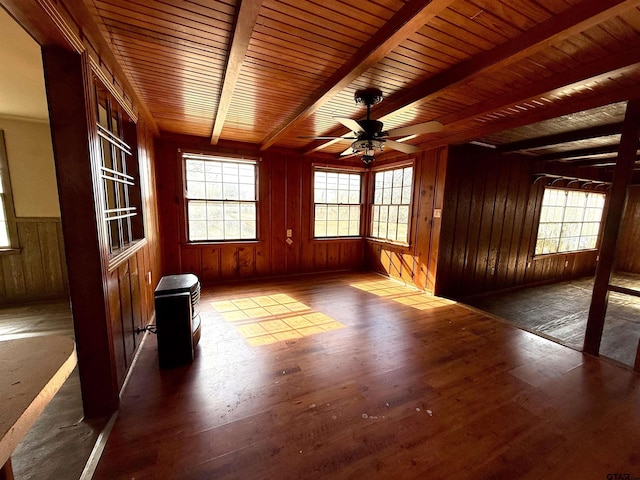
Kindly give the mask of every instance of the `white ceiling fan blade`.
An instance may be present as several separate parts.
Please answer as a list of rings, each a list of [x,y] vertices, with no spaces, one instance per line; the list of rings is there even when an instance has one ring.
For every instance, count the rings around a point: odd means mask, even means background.
[[[385,133],[386,136],[396,136],[400,137],[412,135],[416,135],[428,133],[433,133],[437,132],[442,131],[443,125],[439,122],[433,121],[423,123],[410,126],[393,129],[386,132]]]
[[[345,156],[352,155],[354,154],[353,150],[350,145],[347,149],[340,153],[340,157]]]
[[[420,151],[420,148],[413,145],[399,142],[392,140],[386,139],[384,145],[390,148],[401,152],[410,154],[411,153],[416,153]]]
[[[350,118],[336,117],[334,118],[344,126],[348,128],[352,131],[356,133],[360,133],[364,132],[364,130],[360,124],[355,120]]]

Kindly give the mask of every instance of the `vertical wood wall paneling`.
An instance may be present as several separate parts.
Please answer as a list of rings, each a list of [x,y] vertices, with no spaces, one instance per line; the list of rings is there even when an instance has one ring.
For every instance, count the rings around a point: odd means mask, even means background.
[[[255,256],[256,265],[255,270],[257,276],[267,276],[271,274],[273,253],[271,248],[273,241],[271,233],[273,210],[271,199],[273,191],[273,185],[270,180],[271,176],[271,163],[263,158],[258,163],[258,198],[259,202],[258,211],[258,223],[259,231],[258,238],[259,242],[255,247],[256,251]]]
[[[441,239],[437,294],[459,298],[465,296],[527,284],[553,281],[592,274],[595,268],[596,253],[592,251],[557,255],[550,255],[534,257],[535,241],[542,197],[544,190],[544,182],[533,183],[528,158],[516,155],[502,156],[492,151],[474,147],[451,147],[446,187],[446,196]]]
[[[129,262],[123,262],[118,269],[119,291],[119,300],[121,310],[122,336],[122,340],[124,344],[125,364],[129,366],[132,359],[135,346],[134,333],[131,291],[131,279],[129,267]],[[118,382],[122,386],[123,378]],[[125,372],[119,372],[120,375]]]
[[[271,186],[270,206],[271,218],[271,223],[268,227],[271,241],[271,270],[272,274],[279,275],[285,274],[287,270],[287,252],[285,240],[286,228],[286,214],[287,208],[295,208],[287,203],[287,177],[286,179],[287,170],[286,159],[281,156],[270,156],[263,161],[268,161],[271,165],[270,174],[269,178],[262,180],[270,182]]]
[[[414,276],[416,288],[426,289],[428,284],[429,254],[429,247],[431,243],[432,219],[428,208],[435,203],[435,188],[437,169],[437,161],[432,161],[430,157],[428,161],[419,162],[416,166],[420,172],[418,176],[420,182],[415,190],[414,200],[414,204],[416,204],[414,221],[416,225],[416,230],[423,231],[422,235],[415,235],[414,241],[416,246],[415,265],[415,272]]]
[[[122,315],[122,307],[120,299],[120,274],[119,269],[115,269],[108,273],[109,308],[111,325],[110,325],[116,376],[118,385],[121,385],[124,380],[127,368],[126,353]]]
[[[61,227],[60,218],[17,218],[16,221],[21,250],[0,256],[0,304],[3,304],[63,297],[68,295],[68,285],[62,237],[59,233]]]
[[[618,243],[617,262],[616,271],[634,273],[640,273],[640,248],[638,248],[638,240],[640,237],[640,186],[631,186],[629,189],[626,207],[622,222]]]
[[[409,236],[410,242],[409,246],[393,245],[366,239],[365,256],[365,265],[370,269],[393,277],[433,293],[435,286],[434,280],[440,235],[440,219],[434,219],[434,209],[442,207],[443,201],[447,148],[439,148],[417,154],[414,165],[414,185],[412,215]],[[408,157],[401,157],[400,162]]]
[[[313,164],[318,158],[302,157],[295,152],[279,150],[263,152],[258,163],[258,242],[187,243],[184,229],[185,219],[182,180],[181,151],[192,151],[222,155],[228,152],[236,155],[259,156],[248,146],[235,145],[211,146],[189,136],[157,140],[156,144],[160,176],[158,180],[159,208],[163,213],[160,219],[160,228],[163,246],[164,275],[179,273],[195,273],[203,282],[210,283],[254,277],[362,268],[364,243],[362,239],[313,239],[313,212],[312,190],[313,186]],[[324,161],[328,167],[345,165],[345,160],[337,160],[333,163]],[[292,245],[286,243],[286,229],[292,230]],[[358,160],[347,160],[359,166]]]
[[[470,171],[473,176],[473,185],[471,193],[473,199],[470,213],[467,246],[467,251],[465,257],[465,268],[464,266],[466,284],[473,290],[476,280],[480,284],[480,275],[476,276],[476,272],[485,270],[481,267],[480,270],[478,265],[480,233],[483,226],[483,215],[487,215],[490,212],[485,212],[483,203],[477,200],[484,197],[488,173],[483,162],[476,161]]]
[[[286,251],[286,274],[300,273],[302,236],[301,237],[302,195],[301,189],[302,183],[302,172],[300,159],[288,156],[286,158],[286,192],[285,209],[286,213],[285,220],[285,230],[284,234],[283,245]],[[286,229],[292,229],[292,243],[287,245]],[[305,174],[309,175],[308,168],[305,168]],[[304,216],[308,219],[309,213],[305,212]]]
[[[438,265],[440,254],[439,252],[442,240],[441,230],[442,228],[442,215],[444,204],[444,199],[446,192],[445,188],[448,162],[448,147],[439,147],[436,153],[435,164],[436,174],[434,187],[435,193],[432,212],[430,238],[430,243],[427,254],[428,262],[426,291],[437,294]],[[434,214],[437,209],[438,215]]]
[[[498,288],[498,279],[500,275],[500,270],[507,270],[502,268],[502,259],[500,256],[503,239],[503,232],[514,220],[512,216],[513,209],[507,214],[506,210],[507,198],[511,176],[511,163],[508,158],[502,157],[498,163],[499,173],[498,181],[494,203],[493,224],[491,230],[491,235],[489,253],[489,258],[486,281],[486,289],[491,290]],[[505,244],[508,240],[505,237]]]

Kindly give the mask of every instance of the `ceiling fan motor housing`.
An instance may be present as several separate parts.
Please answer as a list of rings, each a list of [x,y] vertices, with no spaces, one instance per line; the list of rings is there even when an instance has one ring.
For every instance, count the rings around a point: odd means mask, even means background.
[[[377,120],[372,120],[368,119],[366,120],[359,120],[358,122],[361,126],[364,132],[359,134],[364,136],[365,138],[382,136],[383,123]]]
[[[366,88],[368,89],[357,90],[354,95],[356,104],[360,104],[361,103],[367,106],[371,106],[381,102],[383,98],[381,89],[376,88]]]

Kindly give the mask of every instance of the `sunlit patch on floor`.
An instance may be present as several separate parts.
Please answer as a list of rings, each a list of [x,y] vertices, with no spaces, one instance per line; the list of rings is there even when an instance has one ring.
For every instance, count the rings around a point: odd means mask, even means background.
[[[314,311],[306,305],[285,294],[252,297],[216,302],[212,303],[213,307],[225,320],[234,324],[237,330],[247,341],[252,347],[305,337],[346,327],[343,324],[320,312]]]
[[[425,310],[436,307],[442,306],[445,302],[441,299],[432,296],[426,293],[418,291],[416,289],[400,285],[395,285],[386,280],[375,280],[377,281],[364,282],[352,284],[350,286],[381,297],[387,298],[399,303],[421,310]]]

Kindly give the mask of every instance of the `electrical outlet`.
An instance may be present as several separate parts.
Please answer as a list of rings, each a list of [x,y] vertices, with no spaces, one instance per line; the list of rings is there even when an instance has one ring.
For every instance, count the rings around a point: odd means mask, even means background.
[[[292,237],[292,229],[287,229],[286,231],[286,235],[288,238]]]

